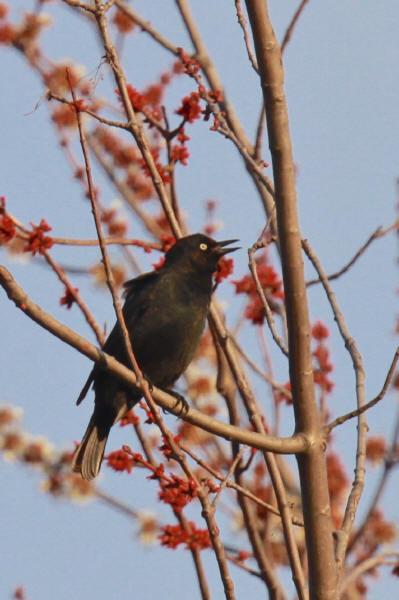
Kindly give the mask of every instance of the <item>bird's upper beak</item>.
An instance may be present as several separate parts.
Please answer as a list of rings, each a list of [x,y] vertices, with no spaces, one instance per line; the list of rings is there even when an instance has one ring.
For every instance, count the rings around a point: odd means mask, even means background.
[[[232,240],[227,240],[219,242],[216,243],[218,244],[214,247],[214,251],[220,256],[222,256],[226,254],[237,250],[241,248],[239,247],[227,248],[224,247],[232,243],[239,241],[240,240],[234,239],[230,239]]]

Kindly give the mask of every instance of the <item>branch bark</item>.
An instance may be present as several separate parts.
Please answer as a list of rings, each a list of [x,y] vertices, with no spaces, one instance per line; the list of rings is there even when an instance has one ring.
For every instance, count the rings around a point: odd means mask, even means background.
[[[336,587],[336,574],[326,468],[322,431],[315,399],[310,344],[310,325],[301,251],[301,239],[296,204],[295,177],[286,103],[283,84],[284,79],[279,46],[270,21],[265,0],[245,0],[253,35],[266,111],[269,142],[272,158],[275,189],[275,197],[286,304],[289,347],[289,366],[297,429],[307,435],[311,443],[307,451],[297,457],[300,475],[309,566],[310,597],[325,600],[334,598]]]
[[[4,266],[0,265],[0,284],[4,289],[11,301],[36,323],[75,349],[128,383],[137,386],[137,380],[133,372],[97,347],[46,312],[32,301]],[[181,406],[176,404],[176,398],[154,387],[152,394],[157,403],[163,408],[192,424],[202,428],[209,432],[220,436],[230,441],[235,440],[241,443],[257,448],[285,454],[290,454],[304,452],[307,445],[305,437],[300,434],[287,438],[263,435],[221,422],[197,410],[190,408],[182,413]]]

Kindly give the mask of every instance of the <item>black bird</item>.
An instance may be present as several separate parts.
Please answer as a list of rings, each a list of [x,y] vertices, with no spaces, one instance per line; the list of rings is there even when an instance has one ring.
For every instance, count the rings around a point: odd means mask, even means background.
[[[221,257],[238,248],[224,248],[237,239],[218,242],[202,234],[195,234],[180,239],[165,255],[165,262],[159,270],[144,274],[124,284],[126,300],[123,309],[124,317],[136,358],[145,378],[152,384],[165,390],[177,380],[188,366],[197,348],[205,323],[213,287],[212,276]],[[72,468],[87,480],[93,479],[99,472],[111,426],[121,419],[143,396],[139,388],[126,384],[99,366],[95,365],[78,399],[77,405],[83,400],[92,382],[95,393],[95,407],[85,434],[73,458]],[[116,323],[103,348],[104,351],[126,365],[130,366],[120,328]]]

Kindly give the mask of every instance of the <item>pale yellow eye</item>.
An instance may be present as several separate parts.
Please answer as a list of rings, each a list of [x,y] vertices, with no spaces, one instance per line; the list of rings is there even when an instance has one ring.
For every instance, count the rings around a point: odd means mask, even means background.
[[[199,246],[199,247],[202,251],[206,251],[208,249],[208,245],[204,243],[201,243]]]

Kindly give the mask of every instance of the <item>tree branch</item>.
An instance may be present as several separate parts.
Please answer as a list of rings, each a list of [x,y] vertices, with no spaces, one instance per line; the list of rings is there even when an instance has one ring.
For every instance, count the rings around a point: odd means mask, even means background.
[[[301,239],[296,204],[295,173],[284,89],[284,77],[279,46],[271,24],[265,0],[246,0],[247,10],[253,34],[265,106],[270,150],[272,157],[278,230],[286,304],[290,375],[297,429],[310,436],[313,441],[311,449],[298,457],[309,567],[310,594],[312,598],[333,599],[336,584],[336,575],[325,456],[322,431],[315,397],[310,342],[310,324],[301,250]],[[297,587],[298,595],[304,591]]]
[[[113,357],[105,353],[35,304],[13,278],[9,272],[4,266],[0,265],[0,284],[6,292],[10,300],[28,316],[39,325],[64,342],[114,374],[122,380],[137,387],[137,379],[133,372]],[[222,437],[230,441],[235,440],[243,444],[284,454],[288,454],[304,452],[307,446],[307,441],[305,437],[299,434],[286,438],[263,435],[221,422],[197,410],[190,408],[182,413],[181,408],[176,405],[176,398],[154,387],[153,394],[154,398],[161,407],[190,423]]]
[[[337,418],[325,427],[326,434],[328,435],[331,431],[335,427],[342,424],[348,420],[358,416],[372,407],[380,401],[385,395],[393,377],[395,370],[395,368],[399,358],[399,346],[396,351],[390,367],[387,374],[384,384],[379,394],[375,398],[371,400],[360,408],[352,411],[341,416]]]

